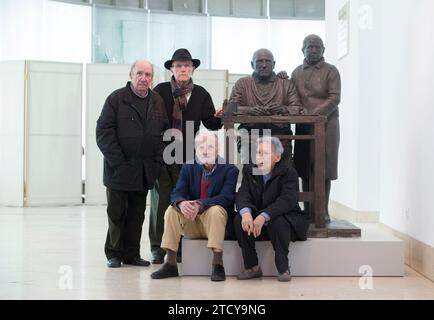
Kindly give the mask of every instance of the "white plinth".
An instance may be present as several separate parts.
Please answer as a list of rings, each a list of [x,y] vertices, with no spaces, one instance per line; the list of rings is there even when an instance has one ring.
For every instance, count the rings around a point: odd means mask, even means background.
[[[362,232],[362,238],[341,238],[309,239],[304,242],[296,242],[290,244],[289,260],[291,272],[294,276],[359,276],[364,275],[381,276],[404,276],[404,242],[380,229],[375,225],[360,225]],[[212,255],[206,246],[207,240],[193,240],[184,238],[182,246],[182,260],[181,271],[183,275],[210,275]],[[226,275],[236,275],[243,269],[243,262],[240,249],[236,241],[225,241],[223,258]],[[274,262],[274,251],[271,244],[268,240],[267,242],[257,242],[256,247],[258,255],[259,263],[265,276],[275,276],[277,272]]]

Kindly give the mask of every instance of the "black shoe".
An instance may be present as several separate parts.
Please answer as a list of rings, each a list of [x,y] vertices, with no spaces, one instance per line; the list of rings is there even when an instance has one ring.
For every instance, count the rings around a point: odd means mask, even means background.
[[[154,279],[162,279],[172,277],[178,277],[179,275],[177,265],[172,265],[166,262],[161,267],[161,268],[151,274],[151,278]]]
[[[135,257],[135,258],[124,260],[123,263],[126,264],[130,265],[141,266],[146,267],[150,265],[150,262],[141,258],[142,257]]]
[[[219,264],[214,264],[216,265],[212,265],[212,269],[211,280],[214,281],[224,281],[225,279],[225,271],[223,266]]]
[[[107,263],[107,267],[112,268],[120,268],[121,266],[121,260],[119,258],[113,257],[115,258],[110,258]]]
[[[164,262],[164,254],[156,253],[154,253],[152,259],[152,264],[163,264]]]

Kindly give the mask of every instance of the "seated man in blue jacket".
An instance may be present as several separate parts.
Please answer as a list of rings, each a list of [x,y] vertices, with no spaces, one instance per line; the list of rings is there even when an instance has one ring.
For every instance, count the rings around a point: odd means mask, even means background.
[[[225,281],[225,273],[223,265],[223,244],[228,216],[233,210],[238,173],[238,169],[234,165],[226,164],[223,159],[218,157],[218,138],[213,132],[204,132],[198,134],[195,139],[196,161],[183,165],[175,188],[171,194],[171,204],[165,212],[164,221],[164,232],[162,238],[161,246],[167,253],[166,261],[159,270],[151,274],[151,278],[158,279],[179,276],[176,261],[179,242],[182,234],[191,238],[208,238],[208,247],[213,253],[211,281]]]
[[[236,194],[236,207],[239,213],[234,220],[235,233],[242,252],[245,268],[238,276],[238,280],[244,280],[261,277],[262,273],[255,248],[255,241],[270,240],[275,251],[275,264],[278,271],[278,281],[284,282],[290,281],[291,277],[288,258],[289,246],[290,241],[306,240],[309,221],[308,214],[300,210],[298,203],[298,175],[294,168],[286,161],[281,161],[284,150],[280,140],[276,137],[265,136],[257,140],[256,166],[244,166],[241,186]]]

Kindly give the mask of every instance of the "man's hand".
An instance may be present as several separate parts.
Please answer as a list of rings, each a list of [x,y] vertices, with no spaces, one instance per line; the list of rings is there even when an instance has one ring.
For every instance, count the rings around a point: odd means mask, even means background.
[[[194,221],[198,213],[200,208],[200,204],[198,202],[194,201],[183,201],[178,204],[179,209],[184,216],[184,217],[193,221]]]
[[[257,116],[270,115],[269,110],[265,108],[260,106],[255,106],[250,108],[249,107],[247,114],[253,116]]]
[[[289,115],[289,114],[285,106],[275,105],[271,105],[273,106],[268,107],[269,112],[273,115],[280,115],[284,116]]]
[[[255,238],[258,237],[261,233],[262,228],[265,222],[265,217],[262,215],[258,215],[253,222],[253,234]]]
[[[277,77],[284,79],[289,79],[289,77],[287,73],[285,72],[287,71],[281,71],[277,73]]]
[[[220,109],[216,110],[216,113],[213,115],[218,118],[222,118],[223,117],[225,112],[229,110],[227,110],[228,108],[228,99],[224,99],[222,106]]]
[[[218,118],[222,118],[224,114],[224,109],[222,108],[220,109],[218,109],[214,115],[214,117]]]
[[[249,212],[242,214],[242,218],[241,225],[243,230],[250,236],[250,235],[253,231],[253,220],[252,216]]]
[[[288,115],[304,115],[305,113],[304,114],[305,109],[303,107],[297,106],[289,106],[285,108],[288,110],[286,111],[290,114]]]

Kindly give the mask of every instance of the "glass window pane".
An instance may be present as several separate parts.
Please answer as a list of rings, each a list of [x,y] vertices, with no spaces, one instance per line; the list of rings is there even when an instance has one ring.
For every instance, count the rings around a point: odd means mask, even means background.
[[[139,0],[115,0],[114,2],[116,6],[123,7],[128,7],[139,8]]]
[[[325,17],[325,1],[323,0],[296,0],[296,16],[299,17],[316,17],[321,18]]]
[[[172,9],[172,4],[171,6],[172,1],[170,0],[148,0],[148,9],[155,10],[160,10],[171,11]]]
[[[113,0],[94,0],[94,3],[97,4],[111,5],[115,5],[114,4]]]
[[[192,12],[201,13],[202,11],[201,5],[202,1],[200,0],[174,0],[173,3],[173,11]]]
[[[148,59],[159,68],[164,69],[163,65],[166,60],[170,59],[174,51],[179,48],[187,48],[194,57],[201,60],[201,68],[209,68],[209,22],[209,17],[198,15],[185,15],[169,13],[161,13],[151,12],[150,16],[148,12],[96,7],[95,12],[95,27],[93,41],[93,62],[100,63],[131,63],[135,60],[141,58]]]
[[[293,17],[294,15],[294,0],[270,0],[270,16],[273,17]]]
[[[209,26],[208,22],[210,17],[195,15],[185,15],[165,13],[151,13],[150,30],[149,29],[150,39],[150,54],[149,59],[159,67],[164,69],[164,62],[170,59],[175,50],[179,48],[185,48],[189,50],[193,58],[201,60],[201,64],[199,68],[205,69],[210,67],[209,60],[209,49],[211,41],[209,37]]]
[[[262,16],[266,14],[263,10],[262,4],[262,0],[232,0],[233,6],[233,15],[240,16]]]
[[[208,0],[208,13],[212,15],[225,15],[227,16],[231,14],[231,6],[230,4],[231,0]]]
[[[130,63],[139,58],[146,58],[147,52],[147,14],[137,11],[106,8],[100,7],[95,7],[95,25],[93,41],[93,62],[100,63]]]

